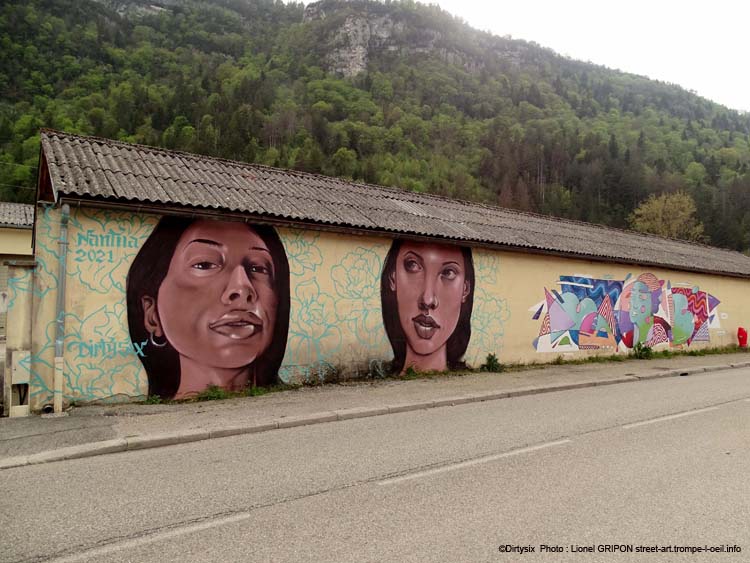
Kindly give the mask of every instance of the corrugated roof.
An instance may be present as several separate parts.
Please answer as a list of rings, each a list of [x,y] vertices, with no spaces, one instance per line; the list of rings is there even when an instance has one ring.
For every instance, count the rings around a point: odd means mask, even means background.
[[[34,220],[34,205],[5,202],[0,202],[0,227],[32,228]]]
[[[41,136],[55,198],[66,197],[219,210],[298,222],[324,224],[355,229],[434,237],[478,244],[558,253],[637,264],[657,265],[684,270],[722,273],[750,277],[750,257],[737,252],[676,240],[514,211],[502,208],[294,171],[236,162],[97,138],[79,136],[44,130]]]

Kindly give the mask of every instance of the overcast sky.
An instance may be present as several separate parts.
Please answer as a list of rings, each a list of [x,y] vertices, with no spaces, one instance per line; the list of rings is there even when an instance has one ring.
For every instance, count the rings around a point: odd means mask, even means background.
[[[473,27],[491,32],[497,35],[529,40],[570,57],[676,84],[733,109],[750,111],[750,3],[745,0],[630,0],[626,3],[603,0],[420,0],[424,3],[437,4],[450,13],[460,17]]]
[[[495,33],[533,41],[564,55],[680,85],[710,99],[734,109],[750,111],[750,4],[743,0],[633,0],[615,3],[604,0],[514,0],[510,1],[432,0],[447,11],[462,18],[474,27]]]

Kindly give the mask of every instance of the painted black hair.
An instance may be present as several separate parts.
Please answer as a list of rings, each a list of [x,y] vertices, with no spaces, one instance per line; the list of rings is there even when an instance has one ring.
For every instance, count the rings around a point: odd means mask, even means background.
[[[386,332],[394,353],[394,358],[391,368],[392,373],[399,374],[403,370],[406,357],[406,337],[399,319],[397,298],[396,293],[390,288],[390,276],[396,272],[398,252],[403,243],[399,238],[392,242],[391,247],[386,257],[381,279],[381,298],[383,321]],[[470,290],[466,300],[462,304],[456,328],[447,341],[446,347],[448,368],[451,370],[464,368],[465,364],[462,360],[471,337],[471,318],[475,285],[475,275],[471,249],[467,247],[460,247],[464,261],[465,279],[469,284]]]
[[[139,343],[148,341],[150,336],[144,325],[144,311],[141,297],[148,296],[156,299],[181,236],[198,219],[170,216],[163,216],[132,262],[127,276],[126,291],[128,322],[131,341]],[[278,300],[275,325],[271,342],[268,349],[253,362],[250,381],[260,386],[274,384],[277,380],[278,370],[284,356],[288,332],[290,299],[289,292],[289,265],[283,245],[277,233],[272,227],[259,225],[255,226],[247,225],[248,229],[254,231],[268,247],[274,264],[274,285]],[[148,376],[148,395],[169,399],[175,395],[180,385],[180,363],[178,353],[167,340],[165,347],[160,348],[149,344],[144,348],[145,356],[139,356]]]

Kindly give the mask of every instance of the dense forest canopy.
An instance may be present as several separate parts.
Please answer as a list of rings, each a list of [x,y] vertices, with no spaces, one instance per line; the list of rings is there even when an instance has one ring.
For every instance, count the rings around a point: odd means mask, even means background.
[[[700,241],[744,251],[750,248],[750,116],[727,109],[679,87],[569,59],[533,43],[498,37],[474,30],[438,8],[406,0],[391,2],[325,0],[311,7],[271,0],[138,1],[92,0],[8,0],[0,9],[0,200],[32,201],[39,153],[39,127],[44,127],[331,175],[622,227],[644,215],[639,206],[664,200],[661,209],[693,202]],[[358,34],[346,33],[357,22],[379,22],[365,34],[366,68],[347,78],[331,72],[333,57],[356,51]]]

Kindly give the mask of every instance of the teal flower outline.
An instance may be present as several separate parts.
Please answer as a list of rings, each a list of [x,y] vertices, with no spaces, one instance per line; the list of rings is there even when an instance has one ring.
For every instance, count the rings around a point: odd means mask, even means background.
[[[332,296],[322,292],[318,283],[314,278],[298,284],[290,301],[290,323],[286,351],[279,374],[282,381],[290,382],[284,378],[286,374],[299,370],[299,366],[311,366],[328,362],[328,358],[335,357],[341,347],[342,336],[335,311],[335,302]]]
[[[299,230],[290,230],[286,232],[279,233],[286,252],[290,270],[290,274],[294,276],[303,276],[307,271],[314,273],[323,262],[322,254],[316,243],[321,235],[318,233],[312,235],[308,232]]]
[[[494,295],[481,288],[477,288],[475,291],[471,325],[472,331],[470,346],[474,353],[470,363],[474,365],[480,363],[484,359],[484,355],[491,353],[499,355],[503,349],[505,329],[505,323],[511,319],[511,312],[506,299]]]
[[[331,268],[331,278],[337,295],[343,299],[348,300],[365,302],[371,302],[380,297],[380,272],[382,271],[383,261],[377,253],[364,247],[359,247],[344,256],[339,264]]]
[[[489,253],[485,251],[475,250],[473,254],[473,260],[475,272],[475,279],[487,286],[492,286],[498,284],[501,265],[501,258],[495,253]]]
[[[331,268],[331,278],[338,298],[336,302],[337,321],[348,329],[349,333],[355,335],[358,343],[368,353],[384,351],[387,347],[387,339],[382,320],[382,310],[380,290],[380,279],[384,259],[374,250],[363,247],[359,247],[344,256],[339,264]]]
[[[19,276],[8,277],[8,303],[7,310],[9,314],[11,310],[15,305],[15,303],[20,294],[33,292],[34,288],[34,281],[31,268],[28,268],[21,271]]]

